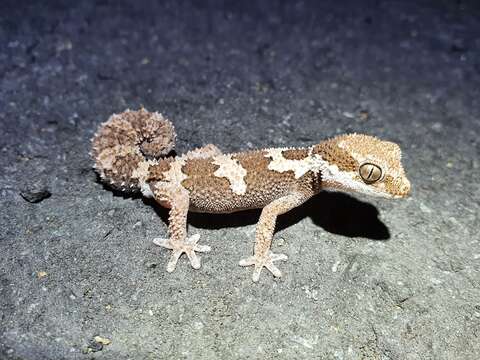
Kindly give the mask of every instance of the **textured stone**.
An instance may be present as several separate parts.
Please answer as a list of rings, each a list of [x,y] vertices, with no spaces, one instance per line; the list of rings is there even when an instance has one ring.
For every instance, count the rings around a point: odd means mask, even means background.
[[[345,1],[227,1],[221,2],[155,1],[51,2],[2,0],[0,10],[0,359],[148,358],[250,359],[478,359],[479,346],[480,202],[478,190],[480,141],[479,50],[480,16],[479,1],[387,1],[371,2]],[[164,271],[169,256],[150,243],[154,237],[165,237],[167,211],[146,200],[113,195],[83,169],[91,168],[90,140],[98,125],[112,113],[143,106],[171,118],[179,135],[176,148],[179,154],[212,142],[228,153],[249,148],[304,146],[346,132],[366,133],[399,143],[413,190],[410,200],[396,202],[330,193],[321,194],[297,209],[278,218],[278,237],[286,239],[281,249],[274,241],[272,251],[288,254],[289,261],[281,264],[285,277],[278,281],[266,276],[252,285],[250,270],[235,266],[251,249],[257,210],[228,215],[189,214],[190,234],[200,233],[212,248],[210,256],[203,258],[202,270],[194,272],[185,261],[170,275]],[[22,185],[39,181],[55,196],[33,205],[19,197]],[[81,354],[95,333],[112,340],[100,353]],[[37,271],[45,271],[49,275],[38,280]],[[150,262],[159,264],[155,269],[144,266]],[[144,226],[132,228],[139,220]]]

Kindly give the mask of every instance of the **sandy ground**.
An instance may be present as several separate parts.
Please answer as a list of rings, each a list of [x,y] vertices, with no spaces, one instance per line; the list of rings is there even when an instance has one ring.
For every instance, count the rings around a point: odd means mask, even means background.
[[[480,351],[480,189],[480,6],[473,1],[321,1],[264,2],[247,6],[235,1],[137,2],[100,1],[96,7],[88,2],[25,2],[8,0],[0,2],[0,359],[434,359],[478,359]],[[252,252],[257,211],[222,216],[200,215],[190,216],[190,233],[198,232],[212,249],[197,272],[183,259],[174,274],[164,272],[168,254],[152,244],[152,238],[166,235],[166,211],[141,198],[118,196],[98,182],[89,157],[89,141],[99,123],[115,112],[142,107],[162,112],[174,122],[179,136],[178,153],[211,142],[226,151],[277,146],[303,146],[340,133],[358,131],[398,142],[404,150],[404,164],[413,186],[413,196],[401,202],[331,193],[322,194],[280,219],[273,250],[288,254],[289,260],[279,265],[285,276],[277,280],[264,271],[258,284],[251,283],[251,269],[237,266],[239,260]]]

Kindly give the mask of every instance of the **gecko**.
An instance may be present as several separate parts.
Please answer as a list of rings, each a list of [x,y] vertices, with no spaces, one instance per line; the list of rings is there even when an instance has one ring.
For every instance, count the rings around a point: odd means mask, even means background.
[[[216,145],[209,144],[178,156],[172,155],[175,145],[176,134],[173,124],[158,112],[150,112],[143,108],[111,115],[108,120],[100,125],[92,140],[92,154],[95,169],[103,182],[115,190],[126,192],[138,192],[168,209],[168,238],[154,238],[153,244],[172,250],[166,268],[167,272],[174,271],[181,256],[184,252],[194,270],[202,267],[198,253],[205,253],[211,250],[210,246],[199,244],[200,234],[187,234],[187,212],[218,213],[229,213],[250,209],[262,209],[256,228],[253,254],[239,261],[239,266],[253,266],[252,280],[257,282],[264,267],[276,277],[281,277],[282,273],[274,262],[287,259],[286,254],[272,253],[271,248],[277,217],[300,205],[323,190],[328,190],[358,193],[394,199],[407,197],[411,187],[402,165],[400,147],[395,143],[381,140],[373,136],[358,134],[340,135],[307,147],[270,148],[233,153],[223,153]]]

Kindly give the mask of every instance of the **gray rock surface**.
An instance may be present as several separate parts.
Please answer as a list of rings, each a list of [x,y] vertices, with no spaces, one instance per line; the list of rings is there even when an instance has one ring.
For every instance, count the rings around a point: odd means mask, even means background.
[[[297,359],[479,359],[480,349],[480,140],[480,8],[477,1],[262,1],[248,6],[239,1],[128,2],[124,1],[30,2],[3,0],[0,4],[0,359]],[[199,232],[214,251],[202,257],[203,267],[195,272],[184,260],[172,275],[164,272],[168,254],[152,244],[152,238],[166,235],[166,211],[147,201],[112,193],[98,183],[88,154],[92,133],[112,113],[141,107],[162,112],[173,121],[179,134],[178,153],[211,142],[227,151],[272,146],[303,146],[340,133],[359,131],[398,142],[404,150],[404,164],[414,188],[411,198],[400,202],[329,193],[321,195],[281,218],[273,249],[288,254],[290,261],[279,264],[285,276],[280,281],[263,271],[259,284],[251,283],[251,269],[238,267],[238,260],[251,252],[258,211],[223,216],[195,215],[190,217],[190,232]],[[35,204],[25,201],[20,192],[28,188],[47,189],[52,195]]]

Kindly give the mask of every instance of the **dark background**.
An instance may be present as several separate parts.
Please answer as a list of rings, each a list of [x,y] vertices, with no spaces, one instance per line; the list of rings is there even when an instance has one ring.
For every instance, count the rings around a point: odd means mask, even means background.
[[[0,359],[100,358],[105,359],[177,358],[194,359],[258,358],[391,359],[477,359],[480,352],[480,213],[480,4],[476,1],[100,1],[0,1]],[[414,188],[410,199],[394,201],[325,193],[281,218],[272,250],[288,254],[289,261],[278,264],[285,276],[277,280],[264,270],[258,285],[251,282],[251,269],[238,267],[237,262],[252,251],[257,211],[225,216],[192,215],[189,228],[214,249],[202,258],[203,268],[194,272],[183,258],[174,274],[164,272],[168,254],[151,244],[152,238],[166,235],[166,211],[143,199],[112,194],[97,181],[88,152],[95,128],[112,113],[141,107],[161,112],[176,124],[179,153],[210,142],[226,151],[275,146],[306,146],[337,134],[356,131],[398,142],[404,151],[404,165]],[[102,348],[94,339],[97,334],[112,341]]]

